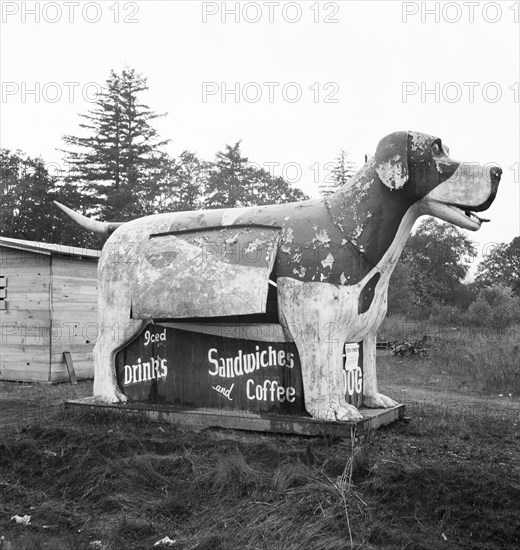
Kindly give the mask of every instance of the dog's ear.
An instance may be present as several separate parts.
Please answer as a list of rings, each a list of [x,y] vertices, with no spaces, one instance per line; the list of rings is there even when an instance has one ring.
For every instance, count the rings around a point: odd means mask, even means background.
[[[408,132],[395,132],[382,139],[378,144],[374,158],[376,172],[383,184],[391,190],[400,189],[406,184],[409,178],[408,161]]]

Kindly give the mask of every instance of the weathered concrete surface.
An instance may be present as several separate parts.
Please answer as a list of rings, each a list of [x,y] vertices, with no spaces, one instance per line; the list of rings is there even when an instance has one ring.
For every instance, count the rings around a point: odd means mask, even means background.
[[[276,258],[280,229],[249,226],[244,228],[231,228],[201,231],[196,233],[179,233],[155,236],[140,250],[132,293],[132,317],[136,319],[210,317],[253,314],[265,312],[269,277]]]
[[[104,247],[99,267],[100,290],[99,317],[102,328],[95,352],[95,395],[108,402],[125,401],[114,376],[114,353],[139,331],[143,321],[134,317],[182,317],[191,313],[235,315],[246,309],[241,300],[229,302],[229,296],[235,293],[250,302],[249,310],[262,309],[270,264],[263,256],[248,266],[222,257],[199,260],[194,248],[205,246],[204,237],[225,227],[227,232],[218,244],[224,248],[228,239],[239,238],[244,227],[271,227],[278,240],[272,249],[274,260],[271,277],[277,280],[279,317],[287,336],[296,342],[302,367],[306,408],[315,418],[349,420],[359,419],[359,412],[345,401],[341,377],[343,344],[363,340],[364,405],[370,407],[393,407],[396,403],[378,392],[375,357],[375,341],[377,329],[386,312],[389,279],[415,221],[422,215],[433,215],[467,229],[478,230],[482,221],[474,212],[486,210],[495,197],[501,173],[499,167],[475,168],[473,164],[453,161],[439,138],[413,132],[398,132],[381,139],[374,156],[341,188],[325,201],[320,199],[282,205],[154,215],[127,223],[117,229]],[[215,282],[189,268],[190,261],[204,270],[214,270]],[[205,304],[199,293],[211,295],[212,306]],[[248,283],[258,296],[258,301],[248,294]],[[326,338],[321,334],[332,329],[336,338]],[[156,290],[147,295],[147,285]],[[106,225],[100,224],[99,231],[106,231]],[[229,277],[229,289],[222,288]]]

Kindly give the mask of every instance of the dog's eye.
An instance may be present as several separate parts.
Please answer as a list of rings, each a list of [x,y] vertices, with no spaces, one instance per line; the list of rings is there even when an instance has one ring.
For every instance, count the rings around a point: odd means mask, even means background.
[[[442,144],[441,146],[440,142],[437,141],[432,144],[432,151],[435,156],[439,156],[443,154]]]

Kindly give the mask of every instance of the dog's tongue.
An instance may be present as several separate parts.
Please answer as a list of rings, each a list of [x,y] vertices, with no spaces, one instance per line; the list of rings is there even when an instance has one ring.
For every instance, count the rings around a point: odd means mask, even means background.
[[[473,212],[471,212],[467,211],[466,214],[467,215],[470,217],[474,217],[480,221],[481,223],[490,222],[490,219],[481,218]]]

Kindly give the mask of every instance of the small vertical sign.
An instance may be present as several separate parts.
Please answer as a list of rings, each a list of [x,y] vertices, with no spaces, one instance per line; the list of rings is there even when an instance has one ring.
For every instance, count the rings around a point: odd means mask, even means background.
[[[345,362],[343,374],[345,398],[348,403],[357,407],[358,408],[362,406],[363,375],[361,366],[362,362],[362,352],[358,343],[345,343]]]

